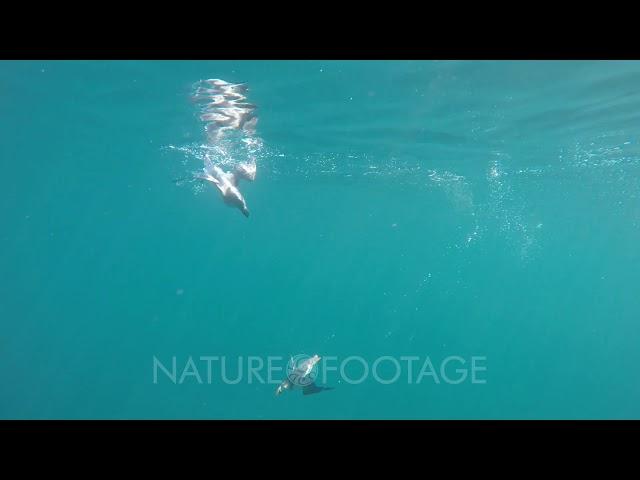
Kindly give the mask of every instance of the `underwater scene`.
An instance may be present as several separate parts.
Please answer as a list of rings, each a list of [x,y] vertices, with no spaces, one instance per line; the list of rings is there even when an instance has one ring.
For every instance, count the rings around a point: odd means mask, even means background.
[[[640,419],[640,383],[632,366],[640,361],[640,61],[248,61],[31,61],[0,61],[0,155],[3,167],[0,243],[1,300],[0,305],[0,419]]]

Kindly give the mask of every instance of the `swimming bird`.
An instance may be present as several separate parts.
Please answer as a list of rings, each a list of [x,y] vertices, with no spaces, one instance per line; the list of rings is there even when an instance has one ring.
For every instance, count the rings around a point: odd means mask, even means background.
[[[209,145],[223,152],[224,156],[231,157],[234,151],[228,149],[234,145],[234,139],[240,138],[245,144],[254,147],[259,144],[254,136],[258,119],[255,113],[256,106],[245,101],[248,88],[245,83],[232,83],[219,79],[210,79],[197,82],[194,86],[194,90],[191,99],[200,104],[200,120],[204,122]],[[207,181],[215,185],[226,204],[238,208],[247,218],[250,214],[245,200],[239,189],[238,184],[241,178],[251,181],[255,180],[256,168],[255,152],[251,152],[248,162],[240,162],[233,171],[226,171],[219,165],[214,165],[208,154],[205,155],[203,172],[196,174],[196,178]]]
[[[239,163],[233,172],[226,172],[219,166],[213,164],[209,159],[203,169],[203,173],[196,175],[196,177],[214,184],[222,196],[224,202],[228,205],[239,209],[247,217],[249,217],[249,210],[243,196],[238,187],[239,179],[243,178],[250,181],[255,180],[256,172],[256,166],[255,162],[249,163]]]
[[[293,390],[297,386],[301,387],[303,395],[309,395],[319,393],[326,390],[331,390],[334,388],[328,387],[320,387],[316,385],[314,380],[309,376],[313,368],[321,359],[318,355],[314,355],[301,363],[291,372],[287,376],[279,385],[276,390],[276,395],[279,395],[288,390]]]

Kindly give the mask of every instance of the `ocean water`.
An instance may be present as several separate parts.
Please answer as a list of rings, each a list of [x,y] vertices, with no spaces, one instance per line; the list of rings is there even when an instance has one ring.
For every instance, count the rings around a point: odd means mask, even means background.
[[[1,289],[0,314],[0,419],[559,419],[640,418],[640,386],[634,366],[640,361],[640,62],[592,61],[1,61],[0,66],[0,156],[2,163],[0,254]],[[257,113],[256,133],[234,132],[224,144],[207,136],[193,99],[194,83],[204,78],[247,83],[246,97]],[[214,185],[194,179],[206,153],[229,169],[247,156],[245,139],[255,140],[256,180],[238,184],[251,213],[248,218],[223,203]],[[275,396],[290,356],[320,354],[315,383],[333,389],[305,396],[298,389]],[[254,366],[274,360],[274,381],[248,374],[249,356]]]

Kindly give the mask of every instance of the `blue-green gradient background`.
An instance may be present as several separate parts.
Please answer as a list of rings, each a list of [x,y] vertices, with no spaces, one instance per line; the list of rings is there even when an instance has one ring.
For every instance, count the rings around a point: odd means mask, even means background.
[[[640,132],[640,62],[406,62],[256,61],[218,62],[85,61],[5,62],[0,62],[0,157],[2,161],[0,252],[0,418],[337,418],[341,419],[576,418],[640,418],[639,346]],[[165,376],[153,383],[153,356],[169,366],[174,355],[181,370],[189,356],[202,356],[288,356],[300,353],[342,357],[429,356],[435,365],[448,355],[487,357],[486,384],[378,383],[370,379],[357,386],[331,379],[334,390],[305,398],[297,392],[274,397],[275,384],[224,384],[215,373],[211,385],[189,378],[177,386]],[[248,219],[223,204],[214,190],[173,183],[201,166],[191,154],[204,137],[189,95],[192,83],[205,77],[250,84],[249,100],[258,105],[258,133],[264,142],[256,182],[241,186],[252,213]]]

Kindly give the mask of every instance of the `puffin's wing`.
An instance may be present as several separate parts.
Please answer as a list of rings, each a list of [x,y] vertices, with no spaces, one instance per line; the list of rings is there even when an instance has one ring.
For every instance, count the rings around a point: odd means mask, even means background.
[[[245,163],[243,162],[238,165],[235,170],[235,176],[237,179],[242,178],[250,181],[254,181],[256,177],[257,166],[255,162],[249,163]]]
[[[220,184],[219,182],[216,178],[209,174],[204,172],[202,173],[196,173],[194,176],[199,179],[203,180],[208,181],[215,184],[218,188],[220,188]]]

